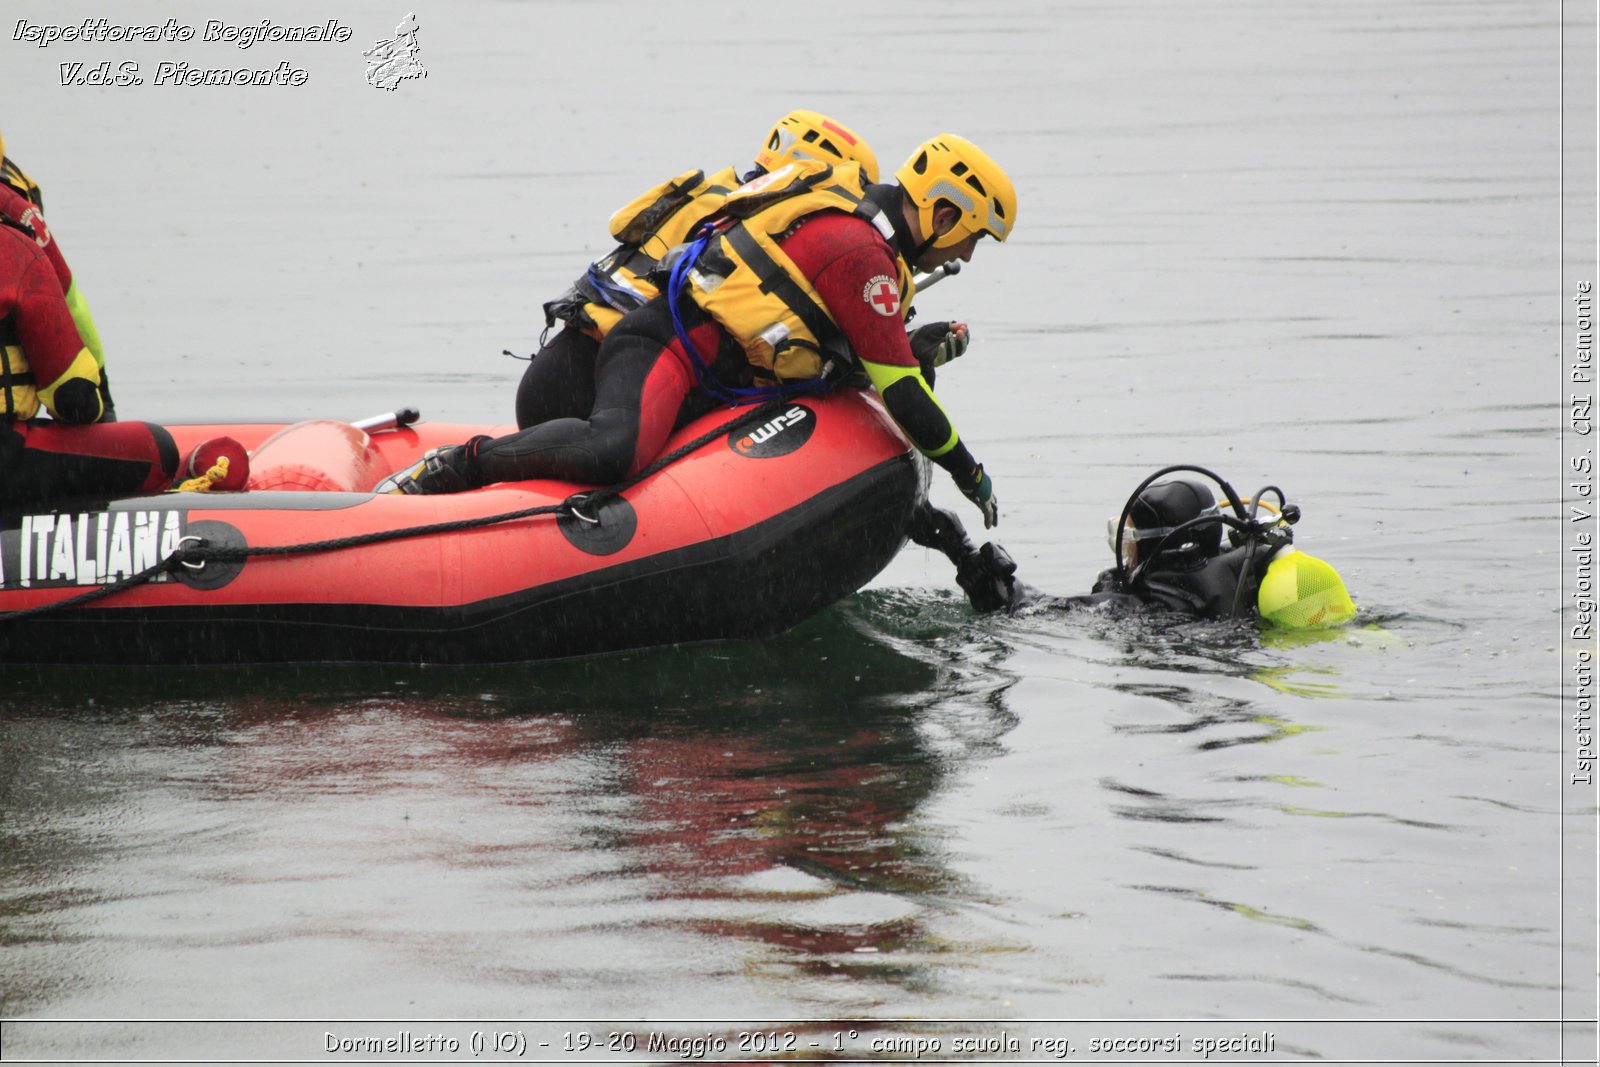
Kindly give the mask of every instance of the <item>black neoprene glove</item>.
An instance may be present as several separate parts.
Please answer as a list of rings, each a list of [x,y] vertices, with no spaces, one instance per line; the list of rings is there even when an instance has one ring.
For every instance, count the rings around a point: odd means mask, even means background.
[[[909,332],[908,339],[912,352],[918,360],[924,377],[931,386],[935,378],[935,369],[963,354],[969,346],[970,336],[958,334],[951,329],[951,322],[941,321],[927,324]]]

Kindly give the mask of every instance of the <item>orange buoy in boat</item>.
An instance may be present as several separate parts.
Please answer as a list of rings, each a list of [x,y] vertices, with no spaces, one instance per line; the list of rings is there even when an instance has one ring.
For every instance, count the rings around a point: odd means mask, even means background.
[[[262,443],[252,455],[249,489],[253,491],[315,491],[368,492],[389,470],[365,432],[348,423],[329,419],[318,419],[299,422],[283,428]]]

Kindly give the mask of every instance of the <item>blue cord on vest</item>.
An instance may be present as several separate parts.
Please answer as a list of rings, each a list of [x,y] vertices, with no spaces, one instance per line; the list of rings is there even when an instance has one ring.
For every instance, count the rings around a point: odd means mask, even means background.
[[[642,306],[639,295],[620,286],[607,275],[598,270],[596,264],[591,263],[586,272],[587,279],[608,306],[625,314]]]
[[[729,385],[719,380],[707,365],[691,339],[683,323],[680,306],[688,271],[698,259],[713,236],[713,222],[707,221],[698,227],[693,238],[674,263],[669,278],[667,297],[676,335],[691,361],[700,385],[711,395],[729,405],[748,405],[805,394],[826,392],[833,384],[823,377],[770,386],[742,387]]]

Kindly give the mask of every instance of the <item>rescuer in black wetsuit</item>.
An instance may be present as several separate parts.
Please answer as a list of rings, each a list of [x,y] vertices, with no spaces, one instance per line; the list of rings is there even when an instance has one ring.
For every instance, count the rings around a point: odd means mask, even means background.
[[[1202,619],[1259,618],[1284,629],[1310,629],[1341,625],[1357,611],[1338,573],[1325,562],[1293,548],[1291,525],[1300,519],[1300,508],[1287,503],[1275,486],[1260,490],[1255,500],[1241,499],[1225,481],[1201,467],[1166,467],[1140,484],[1108,531],[1117,563],[1099,575],[1090,594],[1064,597],[1042,593],[1015,580],[1016,566],[1004,549],[992,543],[974,549],[954,514],[926,505],[915,518],[910,537],[917,543],[942,550],[957,566],[957,580],[976,610],[983,612],[1038,607],[1066,610],[1093,608],[1119,613],[1175,613]],[[1229,508],[1220,508],[1208,484],[1190,478],[1158,479],[1178,472],[1197,472],[1221,486]],[[1277,496],[1277,508],[1260,499],[1269,494]]]

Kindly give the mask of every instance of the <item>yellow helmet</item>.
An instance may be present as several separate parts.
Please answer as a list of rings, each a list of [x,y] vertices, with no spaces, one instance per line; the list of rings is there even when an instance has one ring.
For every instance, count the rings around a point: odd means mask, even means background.
[[[1320,629],[1341,625],[1355,616],[1357,610],[1338,572],[1326,562],[1300,551],[1288,549],[1273,558],[1259,586],[1257,604],[1261,617],[1276,626],[1291,630]]]
[[[969,141],[953,134],[941,134],[921,144],[894,175],[918,209],[921,228],[926,236],[933,237],[934,211],[940,201],[950,202],[962,211],[962,218],[949,232],[932,241],[931,248],[941,249],[956,245],[970,236],[987,233],[1004,242],[1014,225],[1017,211],[1016,191],[1009,177],[993,159]]]
[[[811,159],[830,164],[855,162],[860,165],[862,176],[868,184],[877,183],[879,172],[876,156],[868,144],[847,127],[816,111],[800,109],[792,111],[779,120],[768,134],[755,158],[755,163],[770,172],[795,159]]]

